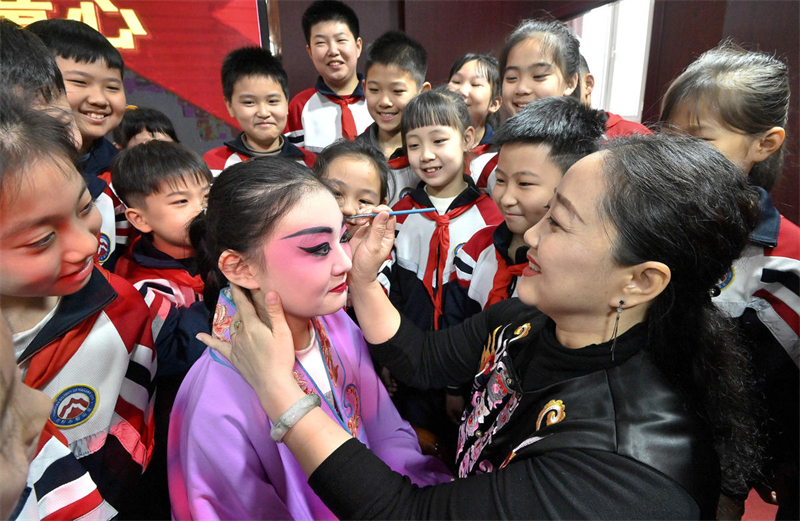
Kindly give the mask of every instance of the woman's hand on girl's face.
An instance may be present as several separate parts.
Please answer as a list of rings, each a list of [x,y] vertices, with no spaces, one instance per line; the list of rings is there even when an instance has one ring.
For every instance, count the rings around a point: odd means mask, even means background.
[[[282,403],[281,397],[291,393],[285,393],[287,386],[299,389],[292,375],[295,359],[294,345],[291,332],[286,322],[280,298],[276,292],[268,292],[265,298],[265,308],[271,327],[267,326],[258,316],[254,307],[245,293],[236,284],[231,284],[233,300],[237,310],[233,318],[231,329],[231,343],[214,338],[204,333],[197,334],[198,339],[227,358],[247,382],[256,392],[266,413],[273,419],[279,417],[293,401],[287,405]]]
[[[348,281],[350,285],[362,283],[366,284],[375,281],[380,268],[391,252],[395,235],[396,219],[388,215],[390,208],[384,205],[376,207],[366,207],[359,213],[380,213],[372,221],[369,226],[362,226],[351,240],[352,259],[352,268],[348,275]],[[355,221],[359,224],[367,224],[370,218],[363,218]]]

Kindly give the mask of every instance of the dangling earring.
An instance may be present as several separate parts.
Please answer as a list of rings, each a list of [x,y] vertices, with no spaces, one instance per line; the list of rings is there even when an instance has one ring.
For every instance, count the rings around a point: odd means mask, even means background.
[[[619,305],[616,309],[616,315],[615,324],[612,335],[612,345],[610,350],[611,352],[612,361],[614,361],[614,353],[617,340],[617,336],[620,317],[623,310],[622,306],[625,304],[624,300],[620,300]]]

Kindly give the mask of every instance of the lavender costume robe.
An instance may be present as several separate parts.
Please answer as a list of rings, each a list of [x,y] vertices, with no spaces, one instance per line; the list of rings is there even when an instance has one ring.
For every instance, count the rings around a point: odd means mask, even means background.
[[[175,400],[171,416],[168,446],[169,485],[173,519],[309,519],[320,520],[336,518],[308,486],[306,476],[287,447],[272,441],[269,435],[271,423],[261,407],[254,391],[227,361],[209,348],[188,373]],[[415,483],[421,486],[449,481],[452,477],[444,465],[434,458],[422,455],[413,429],[399,415],[375,371],[361,332],[343,310],[321,318],[332,344],[330,360],[338,380],[330,384],[343,419],[322,399],[322,407],[325,412],[368,447],[394,470],[407,476]],[[322,396],[311,379],[296,362],[295,377],[300,385]]]

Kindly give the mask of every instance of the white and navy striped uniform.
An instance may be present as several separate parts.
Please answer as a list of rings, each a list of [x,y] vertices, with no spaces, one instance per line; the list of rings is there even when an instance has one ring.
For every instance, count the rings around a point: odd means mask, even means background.
[[[117,517],[117,511],[103,499],[90,475],[68,448],[66,439],[49,419],[39,438],[37,454],[30,465],[26,485],[15,510],[8,519],[12,521],[21,520],[61,520],[106,521]]]
[[[367,108],[361,81],[364,77],[359,74],[359,82],[353,93],[346,97],[346,102],[336,102],[345,99],[333,92],[320,76],[315,87],[304,90],[293,97],[289,104],[287,122],[284,135],[294,145],[315,153],[319,152],[327,146],[344,137],[343,105],[349,110],[354,126],[352,139],[366,130],[374,122]]]
[[[465,212],[451,220],[449,224],[449,247],[441,276],[437,272],[437,266],[429,266],[428,262],[432,236],[436,230],[436,223],[423,214],[397,216],[397,236],[391,257],[384,263],[378,277],[396,308],[420,327],[428,330],[447,327],[446,316],[435,325],[435,305],[430,295],[441,291],[436,281],[443,280],[443,287],[450,283],[454,268],[453,260],[458,250],[465,245],[474,234],[485,227],[502,223],[502,217],[493,201],[477,189],[469,176],[464,175],[468,186],[451,204],[448,213],[462,207],[467,207]],[[417,207],[434,207],[424,189],[425,184],[421,181],[418,186],[392,208],[396,210],[405,210]],[[424,283],[426,272],[434,271],[433,288],[427,288]],[[441,296],[447,296],[445,290]],[[447,308],[444,301],[443,309]]]
[[[194,338],[199,331],[209,333],[210,312],[203,303],[203,280],[195,271],[193,257],[181,262],[155,248],[148,233],[137,237],[127,254],[120,258],[116,265],[117,274],[129,281],[142,295],[151,311],[153,336],[158,355],[158,376],[173,376],[186,373],[205,349],[205,345]]]
[[[513,260],[508,256],[512,235],[505,222],[499,225],[485,228],[476,233],[458,252],[454,261],[456,284],[449,284],[446,302],[445,315],[450,326],[457,324],[486,308],[490,294],[494,286],[494,280],[499,268],[497,254],[501,255],[508,265],[528,264],[526,256],[527,248],[518,248]],[[506,289],[505,298],[518,297],[517,286],[519,276],[514,276]]]
[[[255,154],[246,147],[242,139],[243,132],[236,139],[224,143],[224,146],[218,147],[210,150],[203,155],[203,159],[206,163],[211,171],[212,175],[216,178],[223,170],[235,164],[242,162],[255,156]],[[283,144],[278,156],[294,159],[297,162],[311,168],[314,164],[316,160],[316,154],[296,146],[291,143],[287,139],[283,138]]]
[[[56,312],[16,359],[22,370],[25,383],[44,392],[55,401],[50,418],[67,440],[70,450],[90,474],[103,498],[114,507],[132,488],[149,462],[153,448],[152,408],[154,397],[154,379],[157,363],[152,335],[150,312],[141,295],[125,280],[96,266],[87,285],[76,293],[63,297]]]

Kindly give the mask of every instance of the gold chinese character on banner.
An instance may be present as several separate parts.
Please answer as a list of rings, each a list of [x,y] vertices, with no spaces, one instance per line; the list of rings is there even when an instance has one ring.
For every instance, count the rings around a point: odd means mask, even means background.
[[[73,7],[68,9],[66,19],[81,21],[101,32],[116,47],[122,49],[134,49],[134,36],[141,36],[147,34],[141,23],[135,13],[133,9],[119,9],[109,0],[95,0],[93,1],[80,1],[80,7]],[[114,36],[103,33],[98,22],[98,8],[102,14],[111,14],[121,16],[126,27],[120,29],[118,35]]]
[[[52,2],[46,1],[24,0],[0,0],[0,16],[7,18],[21,26],[25,26],[36,21],[47,19],[47,12],[53,10]]]

